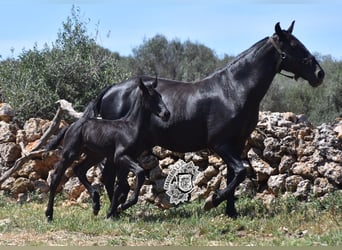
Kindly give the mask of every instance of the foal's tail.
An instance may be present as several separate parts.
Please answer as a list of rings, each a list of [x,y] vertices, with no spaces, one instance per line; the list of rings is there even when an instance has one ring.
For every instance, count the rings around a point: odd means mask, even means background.
[[[100,111],[102,98],[108,90],[108,89],[112,87],[111,85],[102,89],[99,95],[87,105],[80,120],[82,120],[81,122],[87,119],[88,118],[93,118],[97,117]],[[66,126],[61,129],[54,139],[53,139],[43,148],[49,151],[50,150],[56,149],[64,137],[65,134],[67,130],[70,126]]]
[[[56,137],[51,140],[50,141],[47,145],[44,146],[44,149],[48,151],[56,149],[59,144],[60,146],[60,143],[64,137],[64,135],[69,127],[70,126],[66,126],[62,128],[56,136]]]

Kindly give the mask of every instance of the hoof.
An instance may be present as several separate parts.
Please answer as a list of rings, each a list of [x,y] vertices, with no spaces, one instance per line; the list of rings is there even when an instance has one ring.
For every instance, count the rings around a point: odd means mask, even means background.
[[[46,219],[47,217],[47,222],[51,223],[53,221],[53,217],[51,216],[47,216]]]
[[[93,209],[93,215],[97,216],[99,212],[99,210],[97,210]]]
[[[45,213],[46,218],[48,222],[52,222],[53,220],[53,216],[51,212],[47,211]]]
[[[213,195],[210,196],[205,200],[204,211],[208,211],[215,207],[213,201]]]
[[[123,211],[123,208],[121,203],[117,208],[117,211],[118,213]]]
[[[105,218],[107,220],[117,220],[119,218],[119,214],[117,213],[108,213]]]

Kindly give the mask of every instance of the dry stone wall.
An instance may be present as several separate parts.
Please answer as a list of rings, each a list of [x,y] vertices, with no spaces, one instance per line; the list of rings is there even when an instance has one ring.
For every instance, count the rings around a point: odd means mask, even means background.
[[[291,193],[303,201],[312,195],[321,196],[338,189],[342,189],[342,119],[338,119],[332,124],[323,124],[317,127],[312,126],[304,115],[296,115],[292,113],[282,113],[260,112],[258,125],[248,140],[243,155],[243,162],[248,171],[248,176],[236,191],[236,196],[247,195],[268,201],[278,196]],[[213,192],[226,186],[227,168],[221,158],[208,150],[184,153],[173,152],[157,146],[149,153],[144,153],[139,159],[141,166],[145,169],[147,178],[140,195],[140,199],[154,204],[160,208],[165,209],[175,206],[170,201],[170,197],[166,192],[164,185],[167,177],[176,165],[192,163],[198,167],[199,174],[193,181],[193,188],[188,199],[193,200],[200,198],[205,198]],[[0,187],[0,193],[12,196],[20,201],[26,201],[34,192],[40,199],[45,199],[48,193],[50,176],[53,171],[53,165],[58,159],[59,150],[43,153],[40,157],[31,159],[10,177],[3,182]],[[12,167],[15,161],[31,148],[49,126],[50,121],[37,118],[33,118],[27,121],[22,129],[11,122],[11,117],[4,116],[0,111],[0,171],[0,175]],[[69,195],[70,200],[82,202],[89,197],[85,189],[73,174],[72,167],[67,170],[64,178],[59,188],[59,192],[64,192]],[[103,191],[103,186],[101,182],[101,166],[95,166],[88,171],[87,176],[94,186]],[[133,189],[135,183],[135,177],[131,172],[128,178],[129,183]]]

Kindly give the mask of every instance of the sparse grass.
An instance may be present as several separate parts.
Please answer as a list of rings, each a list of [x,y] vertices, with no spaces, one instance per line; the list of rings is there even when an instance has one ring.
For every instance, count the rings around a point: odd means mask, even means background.
[[[118,220],[108,220],[104,219],[108,204],[106,196],[101,197],[103,206],[97,218],[91,214],[91,204],[71,204],[59,197],[56,203],[53,223],[47,223],[44,213],[47,204],[36,201],[20,205],[5,197],[0,197],[0,245],[17,245],[40,246],[50,245],[87,246],[102,245],[113,246],[138,245],[207,246],[211,245],[238,246],[342,246],[342,192],[336,192],[322,200],[314,198],[309,202],[301,202],[291,197],[284,199],[277,199],[273,204],[266,206],[259,200],[247,198],[241,198],[237,200],[237,208],[241,216],[234,220],[224,216],[225,203],[207,213],[203,211],[203,201],[197,201],[164,211],[160,210],[152,205],[140,203],[128,210]]]

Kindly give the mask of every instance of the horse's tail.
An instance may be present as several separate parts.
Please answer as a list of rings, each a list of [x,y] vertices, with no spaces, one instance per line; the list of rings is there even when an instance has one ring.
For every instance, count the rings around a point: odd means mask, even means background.
[[[81,118],[80,119],[94,118],[96,117],[98,113],[95,107],[94,102],[96,100],[93,100],[88,103],[90,104],[88,104],[83,112],[83,114]]]
[[[66,126],[64,127],[60,130],[56,136],[56,137],[51,140],[50,141],[47,145],[44,146],[44,149],[47,150],[47,151],[56,149],[59,144],[60,146],[60,143],[64,137],[64,136],[66,132],[69,127],[70,126]]]
[[[113,85],[111,85],[102,89],[99,95],[88,104],[83,113],[83,118],[93,118],[98,116],[100,112],[101,108],[101,102],[103,97],[112,86]]]
[[[93,103],[93,111],[95,116],[98,116],[100,114],[101,106],[101,102],[103,97],[112,86],[113,88],[113,85],[110,85],[106,87],[101,90],[100,94],[98,94],[98,96],[92,101]]]

